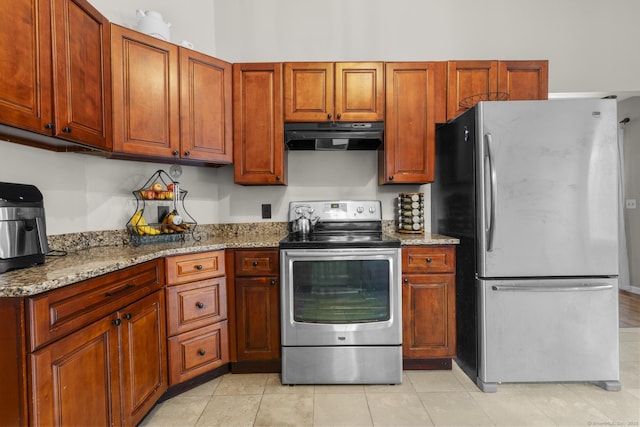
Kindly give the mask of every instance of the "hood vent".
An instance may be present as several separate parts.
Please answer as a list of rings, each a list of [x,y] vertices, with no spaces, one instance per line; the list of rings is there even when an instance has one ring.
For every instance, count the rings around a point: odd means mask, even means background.
[[[348,123],[340,122],[336,123],[284,123],[285,146],[290,150],[312,150],[329,151],[352,150],[377,150],[383,142],[384,128],[384,122]]]

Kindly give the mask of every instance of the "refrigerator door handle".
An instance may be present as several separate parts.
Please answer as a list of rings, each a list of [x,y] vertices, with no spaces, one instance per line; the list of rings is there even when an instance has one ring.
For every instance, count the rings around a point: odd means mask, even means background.
[[[488,226],[486,230],[487,252],[492,252],[494,248],[493,245],[495,226],[496,200],[497,194],[497,188],[496,173],[492,157],[491,149],[492,139],[491,133],[487,133],[485,136],[485,160],[488,164],[489,178],[489,192],[490,198],[489,209],[489,217]]]
[[[533,292],[564,292],[587,291],[591,291],[608,290],[613,288],[613,284],[586,284],[582,285],[566,285],[546,286],[524,285],[520,286],[516,285],[494,285],[490,288],[495,291]]]

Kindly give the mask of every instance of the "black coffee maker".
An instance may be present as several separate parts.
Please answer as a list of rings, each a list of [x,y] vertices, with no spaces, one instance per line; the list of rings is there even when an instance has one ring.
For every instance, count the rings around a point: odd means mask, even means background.
[[[0,182],[0,274],[9,270],[21,268],[44,263],[46,255],[49,251],[47,240],[43,199],[42,193],[33,185]]]

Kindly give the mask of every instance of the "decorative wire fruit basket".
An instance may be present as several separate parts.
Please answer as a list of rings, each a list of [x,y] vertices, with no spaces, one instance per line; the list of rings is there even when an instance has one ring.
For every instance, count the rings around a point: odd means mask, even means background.
[[[137,246],[142,244],[175,242],[185,240],[185,235],[190,235],[193,240],[201,240],[195,233],[197,223],[185,208],[184,203],[188,191],[181,188],[178,182],[172,180],[164,170],[157,170],[141,188],[132,192],[136,200],[136,207],[135,212],[126,224],[130,235],[132,245]],[[156,205],[157,213],[151,209],[147,209],[147,218],[145,218],[145,208]],[[170,206],[163,205],[164,202]]]
[[[465,109],[469,109],[476,105],[479,101],[505,101],[509,99],[509,94],[505,92],[489,92],[468,96],[459,101],[459,107]]]

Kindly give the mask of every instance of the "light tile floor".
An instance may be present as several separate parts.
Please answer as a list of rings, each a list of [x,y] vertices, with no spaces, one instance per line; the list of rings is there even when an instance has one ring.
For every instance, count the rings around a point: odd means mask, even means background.
[[[452,371],[404,371],[402,385],[282,386],[278,374],[227,374],[157,405],[142,422],[143,426],[448,426],[522,426],[526,425],[593,426],[640,426],[640,328],[620,328],[620,363],[622,392],[608,392],[590,384],[500,384],[497,393],[482,393],[455,364]]]

